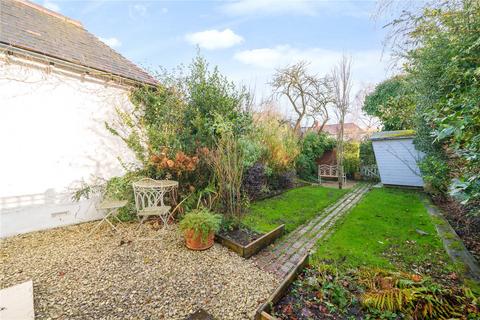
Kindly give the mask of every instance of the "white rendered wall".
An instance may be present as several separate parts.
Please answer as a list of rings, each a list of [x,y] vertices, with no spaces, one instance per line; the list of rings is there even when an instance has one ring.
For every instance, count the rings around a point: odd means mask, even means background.
[[[419,169],[417,163],[423,158],[424,154],[416,150],[412,139],[398,139],[394,140],[376,140],[372,141],[380,177],[383,184],[392,185],[423,187],[424,183]]]
[[[41,64],[28,66],[19,63],[24,61],[0,55],[0,146],[1,150],[0,165],[0,236],[3,237],[15,234],[96,219],[100,217],[90,202],[72,203],[68,193],[75,184],[82,180],[90,181],[95,177],[106,178],[124,173],[116,157],[128,160],[134,159],[121,140],[111,135],[105,128],[104,122],[113,119],[115,115],[115,107],[129,108],[128,88],[78,78],[75,74],[69,75]],[[22,198],[18,196],[36,194],[35,202],[31,196]],[[41,197],[46,191],[48,196]]]

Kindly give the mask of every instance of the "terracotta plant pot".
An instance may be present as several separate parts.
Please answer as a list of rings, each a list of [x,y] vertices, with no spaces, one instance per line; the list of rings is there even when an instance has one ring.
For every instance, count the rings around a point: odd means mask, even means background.
[[[205,250],[211,247],[214,243],[214,232],[211,232],[207,237],[205,241],[202,241],[202,236],[203,235],[199,234],[195,237],[194,231],[190,229],[190,230],[185,231],[185,237],[186,245],[189,249],[196,250]]]

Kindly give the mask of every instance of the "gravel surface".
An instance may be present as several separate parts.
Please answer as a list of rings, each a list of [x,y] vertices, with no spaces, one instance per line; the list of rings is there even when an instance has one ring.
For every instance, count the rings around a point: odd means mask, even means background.
[[[88,223],[80,225],[23,235],[2,240],[0,250],[0,287],[4,288],[32,278],[34,285],[34,304],[37,319],[183,319],[201,307],[219,319],[252,319],[256,309],[275,288],[278,282],[272,275],[256,268],[252,262],[243,259],[227,249],[217,244],[208,250],[200,252],[187,250],[184,245],[183,237],[174,226],[163,232],[159,240],[151,241],[130,241],[135,224],[128,225],[121,229],[121,235],[109,233],[105,227],[90,237],[85,238],[94,224]]]

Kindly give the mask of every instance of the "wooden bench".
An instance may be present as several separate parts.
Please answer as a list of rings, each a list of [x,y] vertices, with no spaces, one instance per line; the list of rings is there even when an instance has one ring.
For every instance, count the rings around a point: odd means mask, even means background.
[[[338,174],[337,165],[332,165],[322,164],[318,166],[318,176],[319,182],[321,185],[322,181],[322,178],[334,178],[338,179]],[[344,171],[343,169],[343,183],[346,184],[346,175]]]

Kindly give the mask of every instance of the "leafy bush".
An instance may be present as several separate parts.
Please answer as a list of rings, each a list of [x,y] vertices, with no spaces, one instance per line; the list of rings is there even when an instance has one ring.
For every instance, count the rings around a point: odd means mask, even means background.
[[[372,141],[370,140],[365,140],[360,143],[359,153],[360,161],[361,165],[372,165],[376,164],[376,162]]]
[[[360,144],[358,142],[350,141],[349,141],[344,143],[344,170],[348,177],[353,177],[354,173],[359,172],[360,162],[360,156],[359,152],[360,148]]]
[[[279,190],[285,190],[293,188],[295,186],[296,172],[293,170],[288,170],[290,171],[279,172],[271,176],[270,179],[269,185],[270,185],[272,189]]]
[[[267,177],[265,171],[265,166],[261,163],[256,163],[245,171],[243,183],[243,188],[251,200],[258,198],[261,196],[267,183]]]
[[[301,143],[301,150],[296,160],[296,169],[298,174],[300,178],[307,180],[317,180],[318,174],[318,168],[316,160],[322,156],[325,151],[333,149],[335,145],[335,140],[324,133],[310,132],[306,134]]]
[[[421,171],[424,181],[426,185],[426,190],[432,193],[443,193],[447,192],[450,181],[449,175],[450,171],[446,160],[434,155],[428,155],[422,159],[419,163],[419,167]]]
[[[264,148],[262,144],[255,137],[255,136],[250,134],[250,135],[243,136],[239,138],[239,144],[243,154],[243,165],[244,169],[250,168],[256,164],[259,160],[264,152]]]
[[[462,183],[464,203],[478,208],[474,212],[480,213],[480,193],[476,191],[480,180],[480,107],[479,62],[480,46],[478,39],[478,31],[480,27],[480,2],[471,0],[462,0],[458,1],[433,2],[417,13],[406,12],[392,24],[394,30],[409,30],[404,39],[406,44],[416,44],[412,46],[405,46],[406,50],[400,54],[406,58],[406,69],[411,87],[415,89],[415,102],[417,106],[416,146],[430,157],[422,165],[422,172],[426,173],[425,180],[432,180],[432,187],[439,186],[438,193],[446,193],[446,181],[435,181],[434,174],[444,172],[448,166],[450,177],[456,179],[448,182],[452,185],[450,189],[455,193],[457,180]],[[447,162],[444,169],[437,163],[443,159]]]
[[[185,214],[179,225],[181,230],[184,231],[193,230],[195,237],[201,236],[202,242],[206,242],[209,234],[220,230],[222,219],[221,215],[211,213],[208,209],[198,209]]]
[[[294,168],[294,163],[296,158],[299,153],[298,137],[297,136],[289,124],[283,121],[279,114],[272,112],[264,112],[256,115],[256,119],[254,119],[254,123],[255,139],[257,139],[263,147],[262,154],[259,160],[267,166],[267,173],[270,169],[274,173],[287,171]]]
[[[224,76],[219,71],[217,67],[210,69],[206,60],[202,56],[197,56],[189,66],[189,73],[185,79],[180,76],[179,82],[188,105],[185,111],[185,121],[183,124],[187,139],[183,142],[187,146],[189,145],[191,150],[196,149],[199,145],[211,148],[216,144],[216,140],[219,136],[221,130],[218,130],[218,125],[227,126],[231,129],[236,137],[240,137],[250,130],[252,121],[251,115],[244,107],[249,98],[246,89],[243,87],[238,88]],[[221,118],[220,123],[217,118]]]
[[[408,79],[405,75],[398,75],[377,85],[374,91],[366,97],[363,107],[363,110],[369,115],[378,117],[382,122],[384,130],[395,130],[412,129],[414,125],[414,114],[415,108],[414,91]]]
[[[248,141],[245,137],[250,133],[252,125],[251,114],[245,108],[248,98],[245,88],[237,88],[222,75],[217,68],[211,69],[203,57],[197,56],[186,70],[181,67],[178,73],[162,73],[160,84],[156,88],[146,87],[134,89],[130,96],[134,108],[126,110],[116,109],[117,118],[105,125],[113,135],[120,137],[136,156],[136,167],[140,168],[146,176],[155,179],[174,179],[179,181],[179,190],[182,195],[193,193],[197,200],[190,199],[188,204],[198,201],[208,201],[201,196],[201,191],[209,188],[216,173],[218,182],[222,179],[207,160],[214,156],[218,148],[217,144],[222,138],[222,133],[226,131],[232,132],[236,140]],[[254,163],[259,156],[258,145],[245,143],[249,158],[245,160]],[[223,195],[225,187],[217,193]]]

